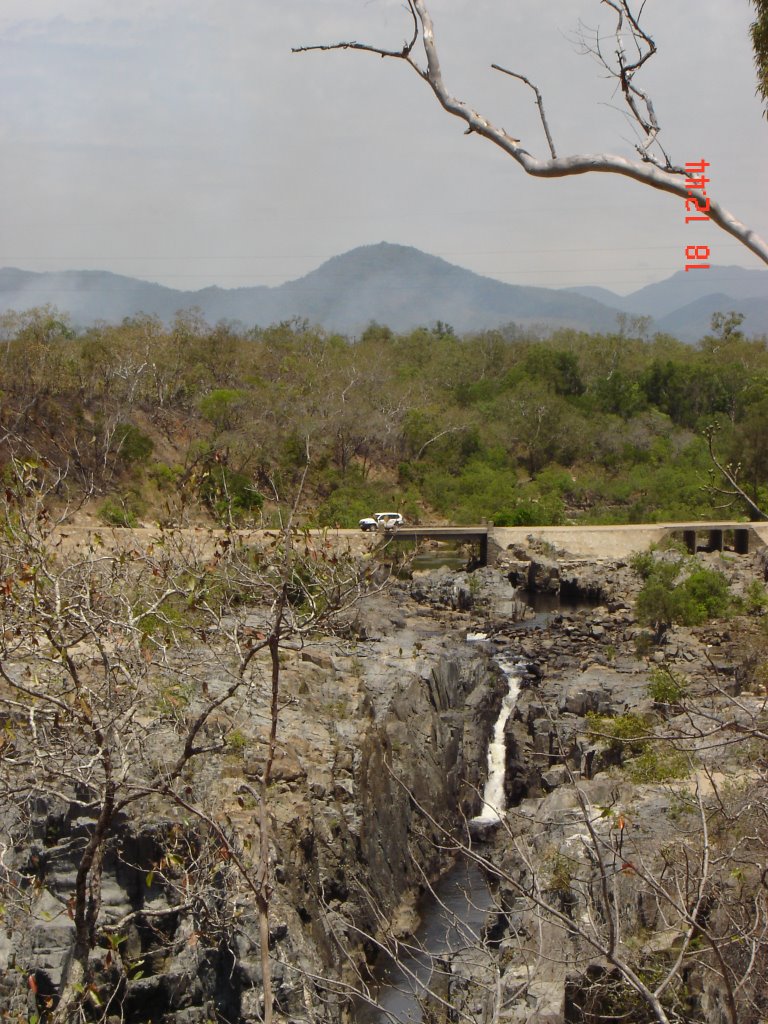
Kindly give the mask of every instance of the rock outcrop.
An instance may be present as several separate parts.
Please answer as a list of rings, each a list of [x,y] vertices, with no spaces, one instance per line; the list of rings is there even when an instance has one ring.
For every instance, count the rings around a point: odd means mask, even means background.
[[[750,675],[736,635],[722,625],[669,629],[662,644],[650,650],[632,612],[638,581],[624,562],[597,568],[550,551],[521,549],[503,556],[497,569],[424,575],[363,603],[345,641],[315,637],[304,649],[282,653],[279,741],[269,791],[273,885],[268,918],[276,1020],[354,1021],[348,992],[372,977],[382,944],[410,933],[419,892],[446,866],[446,852],[480,805],[487,744],[507,685],[494,657],[522,664],[520,697],[505,729],[507,821],[480,850],[490,863],[496,910],[478,947],[445,957],[440,995],[478,1021],[491,1020],[500,995],[511,1023],[607,1019],[611,1007],[628,1019],[648,1019],[619,984],[621,956],[600,945],[608,912],[642,970],[657,970],[675,956],[689,923],[647,880],[675,876],[679,859],[700,857],[690,796],[725,770],[722,752],[703,741],[684,751],[704,772],[672,791],[645,728],[674,738],[696,725],[704,738],[715,704],[708,684],[716,674],[718,700],[739,693],[731,728],[744,731],[761,698],[743,692]],[[218,829],[254,870],[259,839],[257,800],[268,730],[266,662],[256,670],[253,690],[224,724],[231,739],[225,755],[188,774],[189,798],[205,811],[211,830],[157,794],[140,815],[123,814],[105,855],[98,942],[92,953],[95,1001],[101,984],[115,994],[115,1017],[127,1024],[202,1024],[213,1019],[248,1024],[264,1016],[258,912],[253,892],[224,845],[206,841]],[[94,828],[90,809],[64,792],[30,809],[27,833],[3,858],[6,888],[12,892],[0,937],[0,1000],[21,1019],[53,1005],[71,952],[74,927],[70,911],[79,853]],[[717,1024],[726,1019],[706,948],[671,993],[691,1020]],[[512,586],[525,580],[525,587],[585,600],[585,607],[530,620]],[[700,701],[697,711],[654,701],[647,688],[654,671],[670,669]],[[707,920],[738,913],[734,880],[724,868],[713,880]],[[747,580],[762,569],[755,559],[728,566],[735,592],[747,593]],[[483,643],[465,644],[467,631],[489,634]],[[761,998],[751,981],[743,990],[757,1007]]]
[[[338,1020],[344,1014],[344,982],[357,983],[372,967],[381,937],[408,930],[413,920],[412,906],[427,877],[435,877],[444,866],[440,829],[452,830],[478,807],[488,738],[504,691],[504,679],[484,651],[464,642],[464,628],[453,633],[411,603],[404,590],[362,604],[355,626],[363,641],[316,640],[311,647],[282,657],[280,741],[270,782],[271,858],[275,880],[270,909],[270,940],[277,1019],[293,1020],[311,1008],[318,1020]],[[258,916],[251,891],[225,851],[201,843],[205,826],[157,795],[139,818],[123,814],[106,848],[98,928],[101,938],[92,952],[95,1002],[101,984],[112,991],[124,1023],[201,1024],[206,1020],[249,1021],[261,1019],[263,995]],[[5,1005],[23,1014],[54,1005],[73,942],[74,925],[69,911],[79,856],[95,825],[89,809],[62,796],[35,807],[27,837],[5,861],[14,879],[37,879],[8,910],[0,960]],[[201,806],[251,865],[259,839],[257,793],[265,752],[264,692],[257,687],[227,725],[237,742],[189,777],[189,801]]]
[[[556,1024],[579,1020],[682,1018],[708,1024],[762,1019],[768,956],[764,943],[752,944],[752,918],[737,887],[762,905],[760,870],[744,870],[748,857],[733,854],[735,833],[761,864],[768,846],[768,836],[745,807],[764,807],[764,773],[745,748],[728,738],[734,729],[757,740],[765,697],[741,689],[754,684],[738,632],[725,622],[669,629],[661,645],[649,649],[631,611],[638,584],[620,562],[595,581],[594,569],[561,565],[577,592],[604,600],[600,606],[556,614],[536,630],[506,630],[494,638],[506,659],[523,658],[537,669],[528,674],[506,731],[508,815],[484,854],[492,864],[500,914],[494,941],[471,955],[476,967],[475,985],[468,985],[464,954],[456,955],[445,997],[484,1021],[504,1006],[504,1020]],[[719,562],[735,594],[745,593],[761,569],[758,557]],[[671,970],[662,998],[668,1017],[654,1017],[649,1001],[626,978],[631,968],[655,985]],[[685,707],[653,699],[650,682],[671,682],[686,694]],[[750,946],[752,963],[734,952],[745,944]],[[677,961],[683,943],[694,941],[687,956]],[[703,935],[732,936],[707,942]]]

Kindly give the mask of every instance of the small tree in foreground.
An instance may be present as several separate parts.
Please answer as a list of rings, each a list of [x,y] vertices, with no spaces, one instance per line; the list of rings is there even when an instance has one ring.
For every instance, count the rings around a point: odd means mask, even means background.
[[[60,919],[70,932],[71,950],[57,979],[36,963],[34,949],[17,962],[37,996],[38,1012],[53,1024],[67,1024],[119,1014],[131,980],[139,976],[141,964],[124,955],[125,929],[131,922],[162,937],[163,923],[187,914],[227,949],[234,920],[223,911],[221,892],[233,867],[238,868],[255,901],[260,927],[264,1020],[273,1019],[268,917],[273,883],[270,855],[269,785],[277,748],[281,661],[285,646],[301,647],[316,630],[331,630],[368,585],[367,573],[353,559],[331,553],[287,525],[260,549],[247,549],[231,534],[197,536],[167,531],[144,541],[132,534],[124,544],[95,534],[86,546],[70,547],[66,531],[48,509],[45,472],[38,464],[10,462],[0,544],[0,719],[2,723],[0,809],[9,834],[3,852],[4,913],[7,925],[21,931],[46,900],[45,915]],[[251,788],[257,839],[249,853],[236,855],[198,785],[196,765],[204,760],[207,768],[231,748],[236,711],[254,701],[268,722],[257,786]],[[107,863],[146,874],[147,890],[163,882],[166,907],[138,909],[117,921],[104,911],[102,884]],[[142,809],[157,820],[151,863],[131,862],[126,834]],[[181,807],[190,825],[170,824],[168,812]],[[52,878],[72,872],[71,888],[65,894]]]

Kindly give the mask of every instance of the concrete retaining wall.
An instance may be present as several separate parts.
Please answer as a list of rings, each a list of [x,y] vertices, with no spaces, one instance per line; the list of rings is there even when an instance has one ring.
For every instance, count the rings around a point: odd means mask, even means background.
[[[607,560],[627,558],[634,552],[643,551],[673,534],[682,537],[687,533],[695,532],[697,544],[705,546],[712,532],[747,531],[749,551],[768,545],[768,523],[726,523],[695,522],[691,523],[671,523],[612,526],[566,526],[493,528],[491,535],[493,542],[501,548],[506,549],[516,544],[525,544],[529,537],[535,537],[566,551],[574,556],[598,560]]]

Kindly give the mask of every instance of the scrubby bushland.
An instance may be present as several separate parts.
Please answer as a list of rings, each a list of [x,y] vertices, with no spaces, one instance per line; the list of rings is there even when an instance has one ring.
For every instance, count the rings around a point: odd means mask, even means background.
[[[647,553],[635,557],[632,563],[643,579],[643,585],[637,597],[636,613],[639,623],[653,626],[659,639],[673,623],[690,626],[700,625],[710,619],[724,617],[733,603],[726,578],[720,572],[697,564],[695,560],[673,552]]]
[[[257,550],[229,537],[166,530],[143,545],[136,537],[107,546],[100,537],[69,550],[48,500],[62,478],[41,465],[13,459],[8,465],[0,525],[0,754],[0,815],[4,824],[0,903],[6,942],[0,972],[3,1019],[68,1024],[112,1018],[143,1020],[128,1008],[140,1002],[139,982],[146,973],[160,992],[161,966],[175,951],[171,936],[180,918],[190,924],[183,944],[221,952],[232,968],[236,927],[233,874],[248,893],[259,926],[251,941],[259,948],[265,1020],[269,1024],[273,1013],[270,922],[274,884],[270,785],[277,760],[279,716],[286,703],[280,687],[287,648],[300,649],[307,638],[349,631],[348,613],[363,594],[375,590],[368,566],[310,541],[288,524]],[[253,742],[254,785],[241,774],[232,805],[250,803],[249,836],[242,836],[212,802],[210,773],[224,775],[226,756],[243,749],[244,737],[237,727],[251,699],[259,710],[259,734]],[[142,895],[115,915],[104,890],[110,870]],[[23,937],[41,922],[56,921],[56,956]]]
[[[139,317],[77,334],[55,310],[41,309],[2,317],[0,358],[1,422],[5,441],[67,471],[65,488],[112,502],[103,515],[114,520],[114,501],[138,514],[171,523],[196,518],[238,524],[272,523],[281,500],[306,473],[304,512],[308,523],[350,526],[375,507],[400,509],[412,517],[440,516],[462,523],[487,518],[501,524],[542,524],[570,518],[606,523],[723,515],[707,484],[712,463],[707,436],[724,466],[738,461],[743,498],[736,494],[732,507],[735,515],[768,505],[768,460],[765,437],[768,348],[765,339],[746,340],[737,313],[713,317],[713,332],[693,348],[661,334],[649,340],[625,332],[594,336],[563,329],[545,340],[513,328],[459,337],[442,325],[400,336],[374,324],[357,340],[329,334],[299,321],[250,330],[222,323],[212,328],[192,313],[180,314],[169,329],[153,318]]]

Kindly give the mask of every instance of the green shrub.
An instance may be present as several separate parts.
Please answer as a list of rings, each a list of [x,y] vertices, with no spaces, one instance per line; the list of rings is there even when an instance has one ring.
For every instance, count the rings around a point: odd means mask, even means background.
[[[693,559],[681,559],[674,561],[654,559],[652,555],[634,556],[631,563],[645,581],[636,601],[636,615],[639,622],[655,627],[657,638],[673,623],[689,626],[699,625],[712,618],[725,616],[731,609],[732,602],[727,581],[718,571],[698,566]],[[694,566],[680,582],[676,582],[684,568],[690,565]]]
[[[649,736],[649,728],[646,719],[637,713],[630,712],[614,717],[587,712],[588,736],[591,741],[600,740],[607,742],[609,750],[619,755],[622,759],[629,754],[639,754],[645,749]]]
[[[483,518],[492,518],[513,508],[516,502],[516,477],[509,467],[500,468],[477,458],[459,468],[430,467],[424,471],[421,486],[423,496],[431,506],[458,524],[477,523]]]
[[[366,485],[359,490],[353,486],[342,486],[329,495],[316,510],[310,521],[310,526],[352,528],[357,527],[360,519],[372,515],[374,511],[399,510],[401,506],[401,499],[398,492],[393,492],[392,487],[378,487],[374,485]]]
[[[588,712],[588,735],[592,741],[601,740],[608,743],[608,750],[618,757],[633,783],[653,783],[687,777],[690,771],[689,759],[685,755],[654,741],[647,719],[636,713],[630,712],[613,718]]]
[[[680,703],[687,691],[687,682],[667,668],[656,668],[651,673],[648,688],[648,694],[656,704],[675,705]]]
[[[199,400],[198,407],[202,417],[212,424],[216,430],[222,431],[233,429],[238,423],[243,411],[247,394],[242,390],[221,388],[214,390]]]
[[[114,449],[119,453],[119,457],[125,464],[145,463],[154,450],[154,441],[131,423],[118,425],[115,432],[113,444]]]
[[[646,551],[633,553],[629,560],[630,567],[639,575],[642,580],[647,580],[654,578],[668,577],[668,582],[672,582],[679,572],[680,567],[679,562],[662,561],[656,554],[657,550],[656,546],[652,546]]]
[[[238,755],[242,755],[245,751],[249,744],[249,739],[240,729],[234,728],[227,734],[226,739],[227,746],[232,753]]]
[[[164,488],[177,485],[183,475],[183,470],[177,466],[172,466],[162,462],[155,462],[148,468],[147,473],[150,479],[160,488]]]
[[[747,589],[744,606],[748,614],[763,614],[768,608],[768,593],[762,583],[757,580],[753,580]]]
[[[253,485],[251,478],[245,474],[231,469],[219,462],[208,467],[201,480],[200,492],[203,502],[220,522],[226,523],[230,518],[239,522],[248,515],[260,511],[263,506],[264,497]]]
[[[699,568],[690,573],[676,589],[681,595],[680,622],[685,625],[697,625],[709,619],[726,615],[730,609],[731,598],[727,580],[719,571],[703,568]]]
[[[542,494],[553,494],[562,497],[574,491],[575,483],[571,472],[557,464],[553,463],[538,474],[535,483]]]
[[[139,524],[139,516],[144,510],[144,505],[137,496],[132,495],[122,496],[107,497],[98,508],[98,515],[102,522],[110,526],[135,529]]]
[[[497,513],[492,518],[493,525],[500,527],[527,526],[556,525],[563,522],[564,514],[564,507],[562,501],[552,494],[540,499],[517,500],[510,509]]]
[[[656,627],[657,636],[675,621],[679,621],[678,610],[678,603],[671,586],[660,579],[651,578],[646,583],[638,595],[636,603],[636,614],[638,622]]]
[[[687,778],[690,773],[690,764],[688,758],[685,754],[671,749],[648,744],[640,755],[627,762],[626,769],[631,780],[637,784],[648,784],[659,783],[678,779]]]

